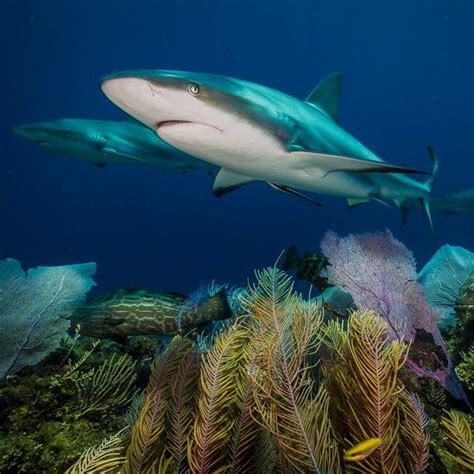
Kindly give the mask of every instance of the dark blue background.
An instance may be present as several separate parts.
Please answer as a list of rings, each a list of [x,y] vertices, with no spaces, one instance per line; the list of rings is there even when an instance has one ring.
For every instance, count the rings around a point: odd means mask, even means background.
[[[325,74],[337,70],[345,74],[341,112],[342,125],[387,161],[430,169],[425,147],[429,142],[437,148],[441,162],[440,178],[435,186],[436,194],[474,187],[474,5],[473,1],[395,0],[391,1],[211,0],[109,0],[3,0],[0,31],[3,54],[1,85],[0,257],[15,257],[27,266],[97,261],[99,289],[108,290],[130,285],[187,292],[206,279],[243,283],[254,269],[273,263],[280,251],[293,242],[302,248],[317,248],[325,228],[331,228],[342,234],[388,228],[414,251],[421,264],[443,243],[462,245],[474,251],[473,214],[448,218],[435,216],[436,235],[433,239],[423,216],[412,216],[407,229],[400,232],[400,212],[374,203],[349,211],[342,199],[322,197],[326,205],[321,209],[273,191],[263,185],[252,185],[220,199],[211,197],[211,179],[205,175],[182,175],[122,166],[97,169],[87,163],[54,156],[14,137],[8,127],[28,122],[65,117],[121,119],[123,114],[100,93],[98,78],[115,70],[147,68],[194,70],[230,75],[269,85],[303,99]]]

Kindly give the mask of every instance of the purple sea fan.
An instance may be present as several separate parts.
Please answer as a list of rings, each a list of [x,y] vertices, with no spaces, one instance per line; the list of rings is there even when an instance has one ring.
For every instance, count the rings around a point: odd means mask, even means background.
[[[428,306],[424,298],[422,286],[417,282],[416,262],[411,252],[388,231],[353,235],[342,238],[332,231],[327,231],[321,243],[321,248],[329,263],[324,273],[329,282],[350,293],[357,307],[371,309],[384,317],[390,327],[391,337],[413,343],[412,353],[407,365],[417,376],[426,376],[435,380],[457,398],[468,402],[454,371],[451,359],[437,325],[438,314]]]

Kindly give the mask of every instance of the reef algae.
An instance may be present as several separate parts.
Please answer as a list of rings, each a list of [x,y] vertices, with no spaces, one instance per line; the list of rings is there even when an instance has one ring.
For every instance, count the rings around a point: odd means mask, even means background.
[[[45,473],[64,473],[85,449],[100,443],[105,438],[117,432],[124,427],[123,416],[126,408],[113,402],[115,397],[122,397],[124,385],[108,378],[108,382],[88,391],[89,397],[86,410],[83,409],[84,398],[79,382],[87,380],[91,371],[97,371],[120,353],[127,358],[128,347],[105,341],[100,342],[87,338],[71,338],[36,367],[24,369],[17,374],[0,381],[0,473],[32,472]],[[148,377],[148,366],[154,352],[146,349],[146,345],[142,344],[141,359],[145,360],[134,368],[133,373],[127,374],[127,380],[132,383],[136,391]],[[94,409],[93,401],[104,389],[109,391],[109,399],[105,409]],[[131,348],[133,352],[137,353],[136,348]]]

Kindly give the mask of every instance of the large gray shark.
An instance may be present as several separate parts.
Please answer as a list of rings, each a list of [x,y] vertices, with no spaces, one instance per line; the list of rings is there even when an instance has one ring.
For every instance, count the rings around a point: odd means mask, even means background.
[[[90,161],[99,167],[114,163],[123,163],[155,168],[185,171],[193,169],[210,169],[215,168],[212,164],[192,157],[169,145],[163,141],[152,131],[139,123],[127,121],[120,122],[80,119],[62,119],[54,121],[35,123],[13,128],[14,133],[38,145],[43,148],[59,154]]]
[[[112,102],[138,120],[154,130],[164,140],[180,150],[221,167],[214,183],[214,194],[221,195],[254,180],[268,181],[282,190],[290,191],[295,188],[300,190],[345,197],[351,206],[372,200],[393,200],[398,204],[407,199],[417,199],[426,203],[433,177],[422,183],[397,173],[410,173],[419,171],[386,163],[338,125],[338,108],[341,80],[341,74],[330,75],[319,84],[305,101],[300,100],[265,86],[229,77],[189,72],[151,70],[120,72],[104,77],[101,89]]]

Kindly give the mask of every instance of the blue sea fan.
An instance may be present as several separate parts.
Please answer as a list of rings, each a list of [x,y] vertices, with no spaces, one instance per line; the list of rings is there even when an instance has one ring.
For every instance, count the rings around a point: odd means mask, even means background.
[[[458,297],[460,289],[474,269],[474,253],[458,246],[443,245],[436,253],[420,272],[418,276],[418,282],[423,286],[426,300],[442,317],[438,323],[441,328],[454,325],[455,321],[455,315],[453,307]]]
[[[83,303],[87,293],[95,283],[92,277],[96,271],[96,263],[91,263],[52,267],[38,267],[25,272],[18,261],[10,259],[0,261],[0,378],[17,372],[24,367],[34,365],[59,346],[60,341],[65,337],[70,323],[66,318],[70,316],[79,304]]]

